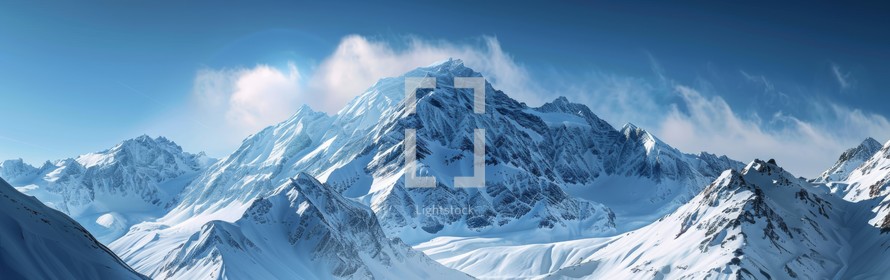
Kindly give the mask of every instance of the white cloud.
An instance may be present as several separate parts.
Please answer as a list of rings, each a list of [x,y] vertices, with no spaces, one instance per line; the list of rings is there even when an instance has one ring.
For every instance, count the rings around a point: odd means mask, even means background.
[[[299,88],[300,76],[295,66],[291,64],[286,72],[263,65],[241,72],[234,85],[234,89],[229,100],[229,107],[225,117],[231,122],[255,130],[267,126],[272,122],[280,122],[293,114],[300,105],[299,96]]]
[[[854,80],[852,79],[852,75],[848,72],[843,72],[837,64],[831,63],[831,69],[833,74],[842,90],[846,90],[852,88],[854,85]]]
[[[407,48],[397,49],[388,43],[371,41],[362,36],[352,35],[343,38],[333,54],[322,62],[309,80],[309,91],[313,96],[309,103],[310,107],[332,113],[341,109],[349,100],[358,95],[381,78],[398,76],[413,69],[450,58],[461,58],[468,66],[481,73],[498,88],[509,92],[522,101],[540,102],[530,87],[529,76],[526,70],[515,62],[510,55],[503,51],[497,39],[492,37],[483,37],[481,45],[462,45],[445,42],[431,42],[412,37],[407,39]]]
[[[266,65],[257,65],[251,68],[205,69],[198,70],[194,79],[189,101],[181,107],[160,116],[147,127],[137,132],[165,136],[173,139],[188,151],[205,151],[212,156],[221,157],[230,153],[249,135],[258,132],[264,128],[287,119],[304,103],[302,92],[303,77],[292,62],[281,69]]]
[[[740,161],[749,161],[755,158],[774,158],[791,172],[799,176],[815,176],[828,167],[835,161],[842,151],[858,144],[866,137],[872,136],[881,139],[890,139],[890,122],[883,116],[867,113],[835,104],[829,104],[823,119],[817,122],[807,121],[779,112],[766,121],[755,115],[746,115],[736,112],[721,97],[713,96],[709,97],[694,89],[678,85],[675,90],[682,97],[682,103],[674,105],[657,129],[657,135],[666,142],[684,151],[706,151],[719,154],[725,154]],[[800,105],[816,108],[815,103]]]
[[[284,120],[296,111],[302,103],[300,88],[301,76],[295,65],[290,64],[283,70],[266,65],[258,65],[252,68],[224,69],[219,70],[207,69],[200,70],[195,78],[193,94],[195,104],[200,113],[208,114],[210,118],[225,120],[223,124],[229,129],[240,132],[240,134],[256,132],[267,126]]]

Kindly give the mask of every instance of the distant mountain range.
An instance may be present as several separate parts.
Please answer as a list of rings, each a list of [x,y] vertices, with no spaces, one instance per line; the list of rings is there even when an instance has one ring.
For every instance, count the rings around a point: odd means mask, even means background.
[[[142,136],[122,142],[107,150],[52,162],[48,161],[38,168],[29,165],[20,160],[8,160],[0,163],[0,176],[7,179],[22,192],[36,197],[46,204],[72,217],[93,233],[101,241],[107,244],[121,236],[134,224],[161,216],[177,202],[177,198],[183,187],[215,160],[207,157],[203,154],[190,154],[182,151],[181,147],[163,137],[153,138]]]
[[[130,268],[75,221],[58,211],[46,206],[35,198],[24,195],[17,191],[4,180],[0,178],[0,275],[5,279],[147,279]]]

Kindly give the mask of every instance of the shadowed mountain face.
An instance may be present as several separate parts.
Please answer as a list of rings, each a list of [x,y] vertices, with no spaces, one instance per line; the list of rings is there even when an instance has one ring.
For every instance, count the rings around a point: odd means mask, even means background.
[[[0,178],[0,275],[7,279],[145,279],[142,275],[136,273],[76,222],[60,212],[47,207],[36,199],[22,194],[17,191],[4,180]]]

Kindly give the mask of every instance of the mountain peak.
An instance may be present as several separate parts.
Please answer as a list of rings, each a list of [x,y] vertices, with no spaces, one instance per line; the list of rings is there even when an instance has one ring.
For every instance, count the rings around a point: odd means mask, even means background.
[[[448,59],[440,61],[435,62],[426,67],[428,68],[445,67],[449,68],[460,67],[464,67],[464,61],[460,59],[448,58]]]
[[[13,166],[23,165],[25,164],[23,159],[21,158],[17,158],[19,159],[11,159],[0,162],[0,168],[8,167]]]
[[[741,173],[746,176],[750,176],[754,174],[759,174],[768,178],[781,179],[781,181],[788,181],[795,178],[793,175],[788,172],[778,165],[776,161],[773,159],[766,161],[759,159],[755,159],[747,165]]]
[[[624,124],[621,130],[622,132],[625,131],[645,131],[640,128],[632,123],[628,122],[629,123]]]
[[[0,162],[0,177],[10,181],[11,182],[16,183],[21,180],[27,180],[37,175],[38,169],[31,165],[27,163],[25,163],[23,159],[19,158],[20,159],[15,159],[7,160]]]
[[[571,102],[564,96],[559,96],[551,102],[546,103],[540,107],[541,110],[547,112],[560,112],[583,116],[587,115],[590,110],[585,105]],[[589,114],[593,114],[591,111]]]
[[[653,149],[657,146],[661,146],[668,147],[664,144],[658,139],[653,135],[647,131],[631,123],[626,123],[620,131],[627,139],[641,142],[646,149],[647,153],[651,153]]]
[[[311,119],[330,118],[330,116],[326,113],[313,110],[309,105],[303,104],[297,111],[286,120],[280,124],[267,127],[267,129],[274,129],[283,126],[291,126],[296,124],[305,119]]]
[[[123,141],[111,149],[106,151],[114,151],[124,147],[138,145],[148,147],[167,147],[172,148],[180,151],[182,150],[180,146],[174,142],[162,136],[160,136],[153,138],[146,134],[144,134],[137,137]]]
[[[462,60],[450,58],[449,59],[432,64],[426,67],[420,67],[407,73],[402,77],[482,77],[482,74],[466,66]]]
[[[189,158],[194,156],[188,153],[184,153],[182,148],[174,142],[160,136],[155,138],[144,134],[137,137],[123,141],[111,148],[98,152],[91,153],[78,156],[75,160],[82,165],[87,168],[99,165],[105,165],[119,163],[123,160],[130,159],[140,161],[149,161],[154,160],[153,156],[161,154],[177,157]]]
[[[861,156],[866,158],[870,157],[879,151],[884,146],[879,142],[872,137],[868,137],[862,141],[857,147],[849,149],[847,152],[852,152],[851,156]],[[887,143],[890,144],[890,142]]]
[[[825,171],[817,179],[813,180],[818,183],[823,183],[843,181],[847,180],[852,172],[882,149],[881,143],[870,137],[868,137],[857,146],[849,149],[841,154],[834,166]]]
[[[862,146],[881,146],[882,144],[873,138],[872,137],[868,137],[859,145]]]
[[[569,114],[581,117],[586,120],[587,123],[594,127],[599,131],[610,131],[615,129],[605,121],[601,119],[590,110],[586,105],[578,103],[573,103],[564,96],[559,96],[551,102],[546,103],[540,107],[536,108],[538,111],[545,112],[552,112]]]
[[[295,176],[294,177],[294,181],[308,181],[317,182],[317,180],[315,180],[315,178],[305,172],[300,172]]]
[[[291,192],[289,191],[294,190],[298,193],[304,196],[316,196],[320,190],[324,194],[328,187],[323,184],[310,175],[304,172],[299,172],[297,175],[290,179],[290,183],[285,186],[285,192]],[[336,198],[338,195],[332,195],[332,198]],[[311,204],[312,200],[313,199],[309,199]]]

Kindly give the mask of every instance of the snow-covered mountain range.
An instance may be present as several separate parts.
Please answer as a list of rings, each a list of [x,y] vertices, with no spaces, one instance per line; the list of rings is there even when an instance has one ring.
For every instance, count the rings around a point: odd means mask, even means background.
[[[401,77],[383,79],[355,99],[336,115],[331,116],[303,107],[291,118],[246,139],[238,150],[207,169],[183,190],[176,206],[156,221],[137,225],[110,246],[139,271],[156,276],[170,257],[157,256],[185,245],[211,221],[238,223],[256,198],[268,195],[300,173],[307,173],[320,179],[344,196],[370,206],[389,238],[397,237],[411,244],[439,236],[512,235],[523,230],[535,233],[528,241],[551,241],[613,234],[620,230],[615,221],[632,213],[652,220],[682,204],[724,169],[742,167],[740,162],[704,153],[697,155],[685,154],[665,144],[646,131],[631,125],[618,130],[596,116],[585,106],[561,98],[535,109],[514,100],[485,83],[486,109],[484,114],[475,114],[472,108],[474,93],[470,90],[454,89],[454,77],[482,77],[458,60],[449,61],[414,70]],[[411,189],[404,186],[404,147],[405,129],[417,129],[417,151],[422,175],[437,177],[437,188]],[[451,178],[472,175],[473,128],[486,128],[486,188],[454,188]],[[405,77],[431,77],[437,80],[436,88],[417,91],[416,113],[408,114],[405,103]],[[621,191],[635,187],[632,197]],[[605,203],[615,203],[617,212]]]
[[[590,279],[883,279],[890,271],[883,263],[890,259],[890,237],[887,233],[887,206],[886,181],[882,182],[890,173],[886,161],[889,142],[852,169],[850,179],[839,182],[817,183],[793,176],[773,162],[755,160],[742,170],[727,170],[699,194],[672,213],[643,228],[611,237],[583,239],[545,244],[522,245],[507,239],[437,238],[416,247],[442,263],[484,279],[513,278]],[[853,158],[846,151],[837,165],[828,170],[826,174]],[[866,139],[856,150],[871,143],[872,139]],[[838,186],[852,186],[839,188],[850,192],[836,192]],[[865,197],[844,194],[866,193]]]
[[[131,225],[163,215],[175,202],[182,188],[215,160],[202,155],[186,153],[175,143],[163,137],[151,138],[145,135],[124,141],[107,150],[52,162],[48,161],[38,168],[27,164],[20,160],[8,160],[0,163],[0,176],[7,178],[19,191],[36,197],[48,205],[71,216],[94,234],[101,241],[106,244],[121,236]]]
[[[62,213],[46,206],[35,198],[27,196],[17,191],[4,180],[0,178],[0,278],[7,279],[147,279],[129,267],[76,222]]]
[[[669,146],[647,131],[629,123],[617,129],[585,107],[561,97],[539,107],[530,107],[485,83],[485,113],[474,111],[474,89],[455,88],[455,78],[484,77],[457,60],[449,60],[377,82],[334,116],[302,107],[290,119],[249,136],[234,153],[218,161],[185,152],[168,139],[144,136],[124,142],[108,150],[44,164],[38,168],[17,160],[0,162],[0,177],[9,179],[18,190],[34,196],[80,222],[138,272],[160,279],[225,278],[391,279],[396,278],[536,278],[703,279],[868,278],[887,274],[880,264],[885,261],[890,223],[890,142],[882,146],[871,137],[843,154],[835,165],[813,180],[794,177],[775,163],[756,160],[748,164],[708,153],[687,154]],[[454,177],[474,175],[474,129],[485,129],[485,188],[460,188],[453,185]],[[406,132],[415,129],[419,175],[437,178],[435,188],[406,188]],[[436,87],[418,90],[413,104],[406,104],[405,78],[434,78]]]

